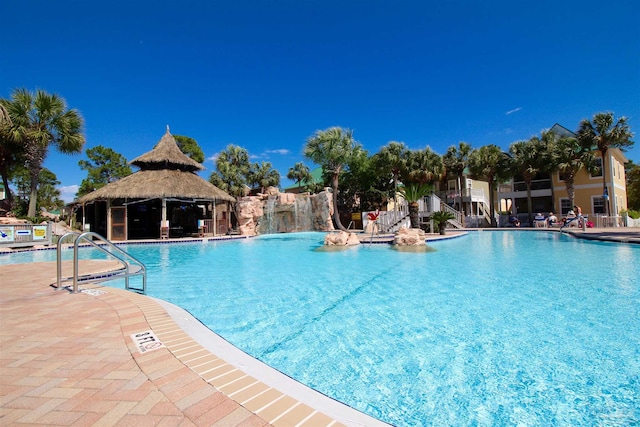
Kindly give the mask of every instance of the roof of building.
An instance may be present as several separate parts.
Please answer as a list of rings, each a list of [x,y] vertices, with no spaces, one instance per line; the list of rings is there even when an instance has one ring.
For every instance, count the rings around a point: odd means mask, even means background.
[[[197,175],[195,171],[204,169],[204,167],[187,156],[180,150],[174,138],[167,127],[167,131],[154,149],[134,159],[131,164],[138,166],[141,170],[81,197],[77,202],[85,203],[97,200],[115,199],[119,198],[132,199],[173,198],[235,201],[234,197]]]

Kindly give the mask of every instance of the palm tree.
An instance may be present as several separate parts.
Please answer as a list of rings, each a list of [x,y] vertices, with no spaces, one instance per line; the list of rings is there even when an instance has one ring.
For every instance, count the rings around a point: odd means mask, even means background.
[[[419,201],[426,196],[432,191],[432,186],[427,184],[413,183],[408,183],[410,184],[399,186],[398,192],[407,202],[409,206],[409,215],[412,228],[420,228],[419,207]]]
[[[55,94],[50,94],[38,89],[35,94],[23,89],[16,89],[11,96],[11,100],[5,105],[13,122],[9,129],[10,139],[24,147],[25,163],[30,173],[30,193],[28,213],[28,217],[34,217],[36,213],[38,178],[40,173],[50,145],[54,145],[60,152],[67,154],[81,153],[85,140],[81,132],[84,122],[78,111],[74,109],[68,110],[64,99]]]
[[[398,179],[406,168],[410,152],[406,145],[402,142],[391,141],[376,154],[376,164],[379,170],[382,175],[390,174],[393,181],[394,211],[397,207],[396,193],[398,190]]]
[[[606,163],[606,154],[609,148],[619,148],[621,149],[633,147],[634,143],[631,139],[633,136],[627,123],[627,118],[623,116],[618,119],[614,125],[614,117],[612,112],[595,114],[592,121],[585,119],[581,121],[577,136],[583,146],[590,146],[597,149],[601,153],[602,165],[603,195],[607,195],[605,167]],[[611,214],[608,199],[606,202],[607,215]]]
[[[351,130],[338,127],[333,127],[322,131],[318,130],[315,134],[307,139],[303,154],[309,159],[323,168],[324,172],[330,176],[333,190],[334,221],[340,230],[347,231],[347,229],[342,225],[338,209],[338,190],[340,173],[348,166],[352,158],[362,151],[361,145],[353,139],[353,134]]]
[[[287,178],[294,181],[298,184],[299,192],[303,181],[311,184],[312,178],[309,168],[302,162],[298,162],[291,168],[290,168],[287,174]]]
[[[8,100],[0,99],[0,174],[2,178],[2,183],[4,187],[9,210],[11,209],[13,204],[13,197],[9,187],[9,175],[15,165],[20,163],[18,160],[18,152],[20,151],[20,147],[11,141],[9,132],[12,122],[5,104],[9,102]]]
[[[540,173],[548,170],[549,166],[549,153],[546,141],[549,140],[548,132],[544,132],[542,139],[534,136],[527,141],[519,141],[512,144],[509,149],[512,159],[511,164],[513,169],[514,175],[521,175],[526,185],[527,191],[527,196],[528,216],[529,224],[533,224],[531,186],[533,179]]]
[[[439,232],[441,235],[445,235],[445,230],[449,220],[456,218],[452,213],[444,211],[437,211],[432,213],[431,218],[438,227]]]
[[[469,169],[477,178],[487,180],[489,187],[491,222],[491,226],[496,227],[494,191],[495,184],[501,182],[509,177],[509,157],[497,145],[491,144],[472,151],[469,156]]]
[[[450,146],[447,151],[443,156],[443,163],[445,167],[445,173],[448,175],[456,176],[458,180],[458,186],[460,201],[458,205],[459,210],[462,210],[462,186],[460,180],[464,173],[465,168],[468,166],[468,160],[471,149],[471,145],[465,142],[460,142],[458,146]]]
[[[278,171],[272,167],[271,162],[260,162],[252,165],[249,174],[249,180],[251,184],[254,184],[260,187],[262,193],[265,192],[266,187],[272,186],[277,187],[280,183],[280,175]]]
[[[247,184],[247,176],[250,171],[249,153],[244,149],[236,145],[230,144],[221,152],[216,160],[216,164],[217,172],[213,172],[209,179],[211,183],[226,191],[230,194],[236,197],[241,197],[245,195]]]
[[[443,170],[443,164],[442,157],[433,151],[429,146],[424,149],[410,152],[407,163],[404,176],[402,177],[402,181],[406,183],[409,182],[425,184],[439,180]]]
[[[551,167],[559,172],[565,183],[570,206],[574,206],[575,187],[574,186],[575,178],[578,172],[583,169],[589,172],[594,171],[595,167],[594,158],[590,145],[585,146],[577,138],[571,137],[555,137],[549,147],[550,159]]]

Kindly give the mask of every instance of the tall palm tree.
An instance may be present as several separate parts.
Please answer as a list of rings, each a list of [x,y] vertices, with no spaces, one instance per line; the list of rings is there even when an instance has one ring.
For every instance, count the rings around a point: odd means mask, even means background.
[[[81,152],[85,142],[85,138],[81,132],[84,122],[79,112],[74,109],[67,109],[66,103],[64,99],[55,94],[49,94],[39,89],[34,94],[25,89],[17,89],[11,94],[11,99],[6,106],[13,123],[9,130],[10,138],[24,147],[25,163],[30,173],[30,194],[28,212],[28,217],[34,217],[36,213],[38,178],[51,144],[64,154],[73,154]]]
[[[606,154],[609,148],[619,148],[621,149],[633,147],[634,143],[631,139],[633,136],[627,123],[627,118],[623,116],[618,119],[614,125],[614,115],[610,112],[594,114],[592,121],[585,119],[581,121],[577,134],[577,137],[583,146],[590,146],[597,149],[601,153],[602,165],[603,195],[608,194],[606,183]],[[607,215],[610,215],[610,206],[608,200],[606,202]]]
[[[594,157],[590,144],[586,146],[576,138],[572,137],[555,137],[549,147],[550,159],[551,167],[559,172],[563,178],[569,199],[569,206],[574,206],[575,188],[574,184],[576,175],[579,171],[584,169],[588,172],[593,172],[595,168]]]
[[[410,152],[407,146],[402,142],[391,141],[385,146],[381,148],[379,152],[375,155],[376,159],[376,164],[379,170],[382,175],[390,174],[393,181],[394,210],[397,208],[396,192],[398,191],[398,182],[399,178],[406,168]]]
[[[513,169],[514,175],[521,175],[526,185],[527,191],[528,219],[530,224],[533,224],[531,185],[534,178],[540,173],[548,170],[550,161],[548,148],[546,142],[550,138],[543,133],[543,138],[533,137],[526,141],[519,141],[511,144],[509,151],[512,160],[511,163]]]
[[[307,139],[303,154],[309,159],[323,168],[324,172],[330,176],[333,190],[334,221],[340,230],[347,231],[347,229],[342,225],[338,209],[338,196],[339,178],[340,174],[349,164],[352,158],[362,151],[361,145],[353,139],[353,132],[348,129],[343,129],[339,127],[332,127],[321,131],[319,130]]]
[[[472,151],[469,156],[469,168],[472,174],[478,178],[487,180],[489,187],[491,222],[491,226],[496,227],[494,191],[495,184],[501,182],[509,177],[509,156],[501,150],[498,146],[491,144]]]
[[[449,176],[455,176],[458,180],[458,187],[460,200],[458,206],[461,211],[462,209],[462,186],[460,180],[464,173],[465,168],[468,166],[468,160],[471,149],[471,145],[465,142],[459,142],[458,147],[454,146],[450,146],[447,151],[443,156],[443,162],[445,169],[445,173]]]
[[[271,162],[260,162],[252,165],[249,174],[249,180],[251,184],[258,185],[264,194],[266,187],[273,186],[279,186],[280,182],[280,175],[278,171],[272,167]]]
[[[250,171],[249,155],[246,149],[230,143],[218,156],[216,163],[217,172],[213,172],[209,179],[210,182],[232,195],[236,197],[241,197],[245,195],[247,183],[247,177]]]
[[[308,182],[306,183],[311,184],[312,178],[309,168],[302,162],[298,162],[291,168],[290,168],[287,174],[287,178],[297,183],[300,192],[301,186],[303,181]]]

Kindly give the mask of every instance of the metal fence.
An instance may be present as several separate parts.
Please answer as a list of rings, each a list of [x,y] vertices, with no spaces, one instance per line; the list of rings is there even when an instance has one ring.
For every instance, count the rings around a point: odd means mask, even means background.
[[[0,247],[9,248],[26,247],[38,245],[52,245],[52,227],[49,222],[48,224],[4,224],[0,225]]]

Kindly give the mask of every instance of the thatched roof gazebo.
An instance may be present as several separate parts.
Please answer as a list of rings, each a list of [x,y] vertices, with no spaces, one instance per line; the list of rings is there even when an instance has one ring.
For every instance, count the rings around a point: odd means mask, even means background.
[[[181,152],[167,125],[167,131],[154,148],[131,161],[130,164],[139,167],[139,171],[79,198],[78,203],[84,206],[88,204],[102,201],[107,203],[106,214],[106,233],[108,239],[126,239],[130,225],[147,229],[149,224],[143,224],[139,222],[158,222],[158,227],[152,232],[146,231],[146,238],[163,237],[164,228],[170,228],[167,212],[167,202],[171,202],[185,210],[204,203],[212,207],[214,224],[216,220],[215,204],[235,202],[235,198],[199,176],[195,173],[206,168]],[[181,226],[198,227],[191,219],[180,219]],[[205,213],[198,213],[196,220],[212,219]],[[160,215],[144,214],[158,208],[162,209]],[[135,205],[139,214],[134,214],[130,208]],[[154,205],[154,200],[159,202],[158,206]],[[215,224],[212,230],[215,234]]]

